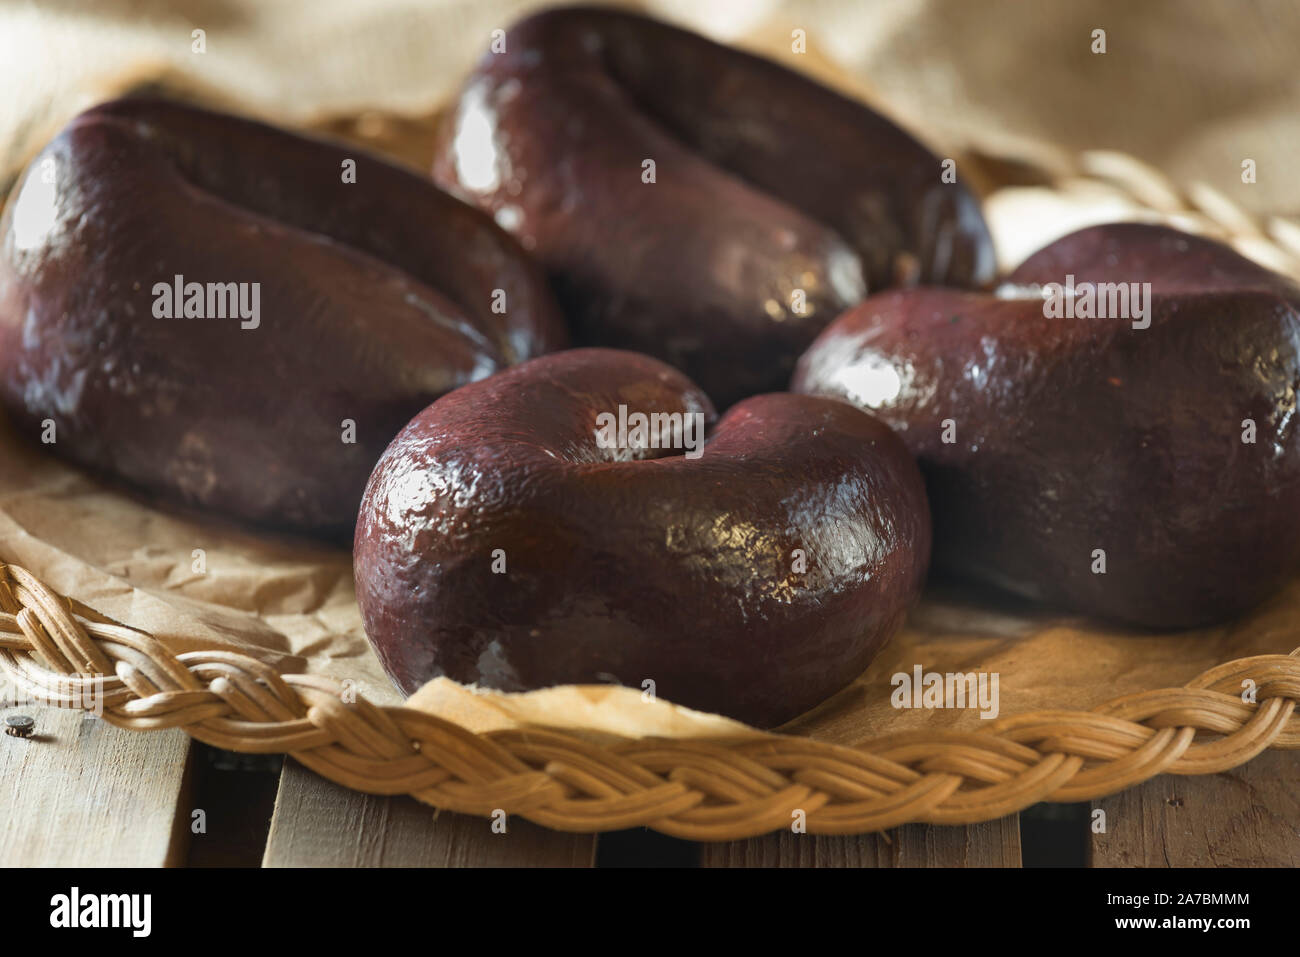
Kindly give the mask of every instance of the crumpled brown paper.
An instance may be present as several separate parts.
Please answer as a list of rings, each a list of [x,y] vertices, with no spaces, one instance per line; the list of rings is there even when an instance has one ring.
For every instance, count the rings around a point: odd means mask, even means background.
[[[147,4],[138,20],[119,15],[125,2],[99,4],[97,25],[56,5],[0,10],[0,50],[66,65],[59,83],[43,86],[28,72],[0,100],[0,182],[72,112],[94,99],[146,82],[297,125],[377,109],[404,111],[414,119],[377,131],[347,120],[339,126],[417,165],[428,141],[426,117],[477,54],[484,34],[532,3],[390,0],[361,7],[332,0],[310,4],[261,4],[239,0],[196,0],[166,9]],[[25,566],[52,586],[119,620],[151,632],[177,651],[220,646],[256,653],[288,672],[307,671],[354,682],[361,694],[382,705],[401,701],[364,641],[347,551],[260,532],[150,501],[65,465],[0,422],[0,559]],[[974,729],[982,719],[978,709],[898,709],[890,705],[894,674],[923,671],[996,673],[999,717],[1045,708],[1087,708],[1121,694],[1178,684],[1233,656],[1288,652],[1300,642],[1300,579],[1252,614],[1225,626],[1177,634],[1129,633],[1019,605],[987,593],[933,587],[866,675],[785,730],[847,745],[884,732],[930,727]],[[1000,83],[1006,46],[985,30],[986,51],[952,49],[971,34],[971,7],[1045,43],[1074,43],[1054,32],[1104,21],[1115,43],[1155,31],[1130,5],[1097,4],[1088,15],[1062,15],[998,13],[986,5],[881,2],[868,15],[854,5],[771,2],[721,8],[665,1],[651,5],[729,40],[748,30],[749,45],[779,53],[792,24],[829,39],[840,59],[822,52],[794,64],[907,118],[937,146],[1030,141],[1054,126],[1040,102],[1016,102],[1069,86],[1044,55],[1037,62],[1035,82]],[[750,733],[733,721],[646,698],[639,689],[598,686],[501,695],[438,679],[425,686],[409,703],[479,731],[531,724],[563,727],[597,736],[728,736]],[[1124,196],[1018,189],[988,199],[989,219],[1005,263],[1086,222],[1143,217],[1142,209]],[[1209,121],[1177,140],[1169,133],[1167,101],[1160,101],[1158,127],[1118,118],[1113,129],[1157,162],[1160,144],[1208,142]],[[1258,152],[1284,141],[1272,98],[1258,92],[1261,123],[1243,138]],[[1177,20],[1162,20],[1167,61],[1180,63],[1175,30],[1201,42],[1218,14],[1188,25],[1186,6]],[[197,26],[210,30],[209,60],[190,57],[188,35]],[[1229,88],[1202,114],[1210,121],[1244,94]],[[1114,76],[1077,95],[1116,97]],[[1061,145],[1115,146],[1115,139]],[[970,95],[997,95],[972,107]],[[1277,74],[1270,59],[1254,66]],[[910,63],[917,83],[904,82]],[[1288,55],[1285,77],[1295,82]]]

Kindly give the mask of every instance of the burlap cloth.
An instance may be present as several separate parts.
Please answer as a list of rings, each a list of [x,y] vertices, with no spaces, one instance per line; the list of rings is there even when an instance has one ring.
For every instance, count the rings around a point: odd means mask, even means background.
[[[1011,2],[699,2],[664,0],[647,7],[727,41],[765,51],[877,105],[923,136],[942,156],[981,152],[1050,162],[1085,148],[1112,148],[1139,156],[1178,182],[1205,181],[1248,211],[1286,215],[1300,212],[1292,174],[1300,138],[1299,7],[1286,1],[1213,5],[1150,0],[1055,4]],[[0,2],[0,188],[74,112],[119,90],[150,86],[277,121],[357,137],[421,166],[426,158],[428,121],[496,30],[536,4],[469,0],[292,0],[159,0]],[[167,506],[98,482],[44,454],[0,424],[0,559],[26,566],[56,589],[166,640],[176,652],[217,645],[256,651],[290,670],[305,670],[355,682],[360,693],[382,704],[400,700],[364,643],[347,552],[250,530]],[[1169,635],[1131,633],[1020,606],[986,594],[931,590],[902,632],[853,686],[789,727],[795,732],[846,745],[886,730],[978,725],[976,710],[897,710],[890,705],[891,675],[912,670],[998,673],[1001,716],[1043,708],[1085,708],[1125,692],[1176,685],[1230,657],[1289,651],[1300,643],[1300,580],[1250,616],[1222,627]],[[438,679],[411,701],[478,731],[528,722],[627,734],[706,734],[737,729],[732,722],[645,699],[638,689],[564,688],[524,695],[481,693]],[[1140,216],[1141,208],[1119,196],[1067,196],[1041,187],[991,196],[989,215],[1005,263],[1081,223]],[[790,53],[793,29],[807,31],[808,53]],[[1091,52],[1095,29],[1106,30],[1106,54]],[[1240,181],[1245,158],[1256,163],[1257,183]],[[207,53],[191,52],[195,29],[205,30]]]

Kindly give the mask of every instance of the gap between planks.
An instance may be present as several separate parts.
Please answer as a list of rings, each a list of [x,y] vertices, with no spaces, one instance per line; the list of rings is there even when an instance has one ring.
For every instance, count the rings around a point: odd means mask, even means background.
[[[1021,867],[1021,853],[1018,817],[1013,815],[996,821],[967,826],[907,825],[882,834],[843,836],[815,836],[785,831],[747,840],[701,845],[700,864],[705,867],[846,867],[873,868],[970,867]]]

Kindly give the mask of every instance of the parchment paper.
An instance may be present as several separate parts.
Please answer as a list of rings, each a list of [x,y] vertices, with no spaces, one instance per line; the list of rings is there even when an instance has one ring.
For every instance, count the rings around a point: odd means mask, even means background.
[[[1209,40],[1253,35],[1260,20],[1294,13],[1264,3],[1233,19],[1198,6],[1198,16],[1152,21],[1146,12],[1165,3],[1069,5],[1073,12],[1048,15],[1025,5],[891,2],[853,3],[654,4],[655,8],[723,38],[779,53],[787,61],[903,117],[941,152],[992,143],[1046,150],[1118,145],[1223,184],[1238,181],[1237,162],[1212,134],[1220,122],[1238,130],[1232,153],[1293,157],[1296,145],[1294,60],[1216,46],[1213,57],[1237,77],[1246,58],[1254,72],[1236,85],[1220,78],[1213,100],[1192,103],[1197,68],[1190,58]],[[220,105],[364,139],[420,166],[431,114],[482,48],[486,33],[533,4],[402,0],[265,4],[244,0],[173,4],[103,2],[90,15],[70,4],[17,5],[0,2],[0,76],[11,83],[0,101],[0,172],[9,176],[68,116],[96,99],[146,83]],[[178,651],[219,645],[254,652],[284,668],[355,681],[361,694],[381,704],[401,701],[364,642],[347,551],[249,529],[149,500],[65,465],[0,422],[0,558],[27,567],[55,588],[161,638]],[[1042,708],[1085,708],[1123,693],[1175,685],[1232,656],[1288,652],[1300,642],[1299,580],[1250,616],[1221,627],[1177,634],[1128,633],[951,586],[934,587],[866,675],[786,730],[846,744],[894,729],[978,726],[978,710],[900,710],[890,706],[891,675],[913,671],[998,673],[1001,716]],[[520,696],[485,692],[438,679],[409,702],[479,731],[529,723],[626,736],[745,734],[743,726],[615,687],[557,688]],[[1018,188],[988,197],[987,209],[1003,261],[1012,265],[1035,247],[1085,223],[1147,216],[1121,194]],[[1147,51],[1168,68],[1145,78],[1165,99],[1131,95],[1145,74],[1130,51],[1080,86],[1080,56],[1038,57],[1033,80],[1008,75],[1006,30],[1036,37],[1047,52],[1083,44],[1093,21],[1107,23],[1113,42],[1163,42]],[[1279,192],[1275,185],[1234,199],[1278,212],[1300,210],[1295,195]],[[804,60],[790,57],[787,39],[795,26],[827,39]],[[1061,126],[1046,103],[1064,110],[1081,95],[1086,123]],[[202,59],[190,54],[190,31],[209,30],[209,53]],[[371,109],[406,112],[406,122],[369,122]],[[1108,97],[1112,108],[1107,135],[1095,134],[1107,118],[1094,101]],[[1200,122],[1173,135],[1169,112]],[[971,8],[1003,26],[977,31]],[[1251,116],[1229,110],[1254,97]]]

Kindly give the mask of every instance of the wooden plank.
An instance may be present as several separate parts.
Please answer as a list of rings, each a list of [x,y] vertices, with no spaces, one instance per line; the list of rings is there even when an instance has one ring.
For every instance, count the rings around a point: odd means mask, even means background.
[[[439,812],[408,797],[379,797],[352,791],[320,777],[289,758],[285,761],[263,862],[266,867],[404,866],[437,867],[517,866],[590,867],[595,861],[596,836],[552,832],[520,818],[507,818],[505,833],[494,833],[489,819]]]
[[[702,845],[700,863],[703,867],[851,867],[874,868],[935,867],[1019,867],[1021,862],[1018,816],[1010,816],[997,821],[962,827],[909,825],[881,834],[846,836],[818,836],[781,832],[749,840]]]
[[[182,863],[189,834],[188,773],[191,740],[181,730],[137,732],[118,729],[99,719],[75,710],[26,705],[2,708],[0,718],[22,713],[36,719],[35,735],[27,740],[0,734],[0,866],[162,866]]]
[[[1105,833],[1091,835],[1091,865],[1101,867],[1300,867],[1300,752],[1266,752],[1240,768],[1220,774],[1194,777],[1163,775],[1092,805],[1105,811]]]

